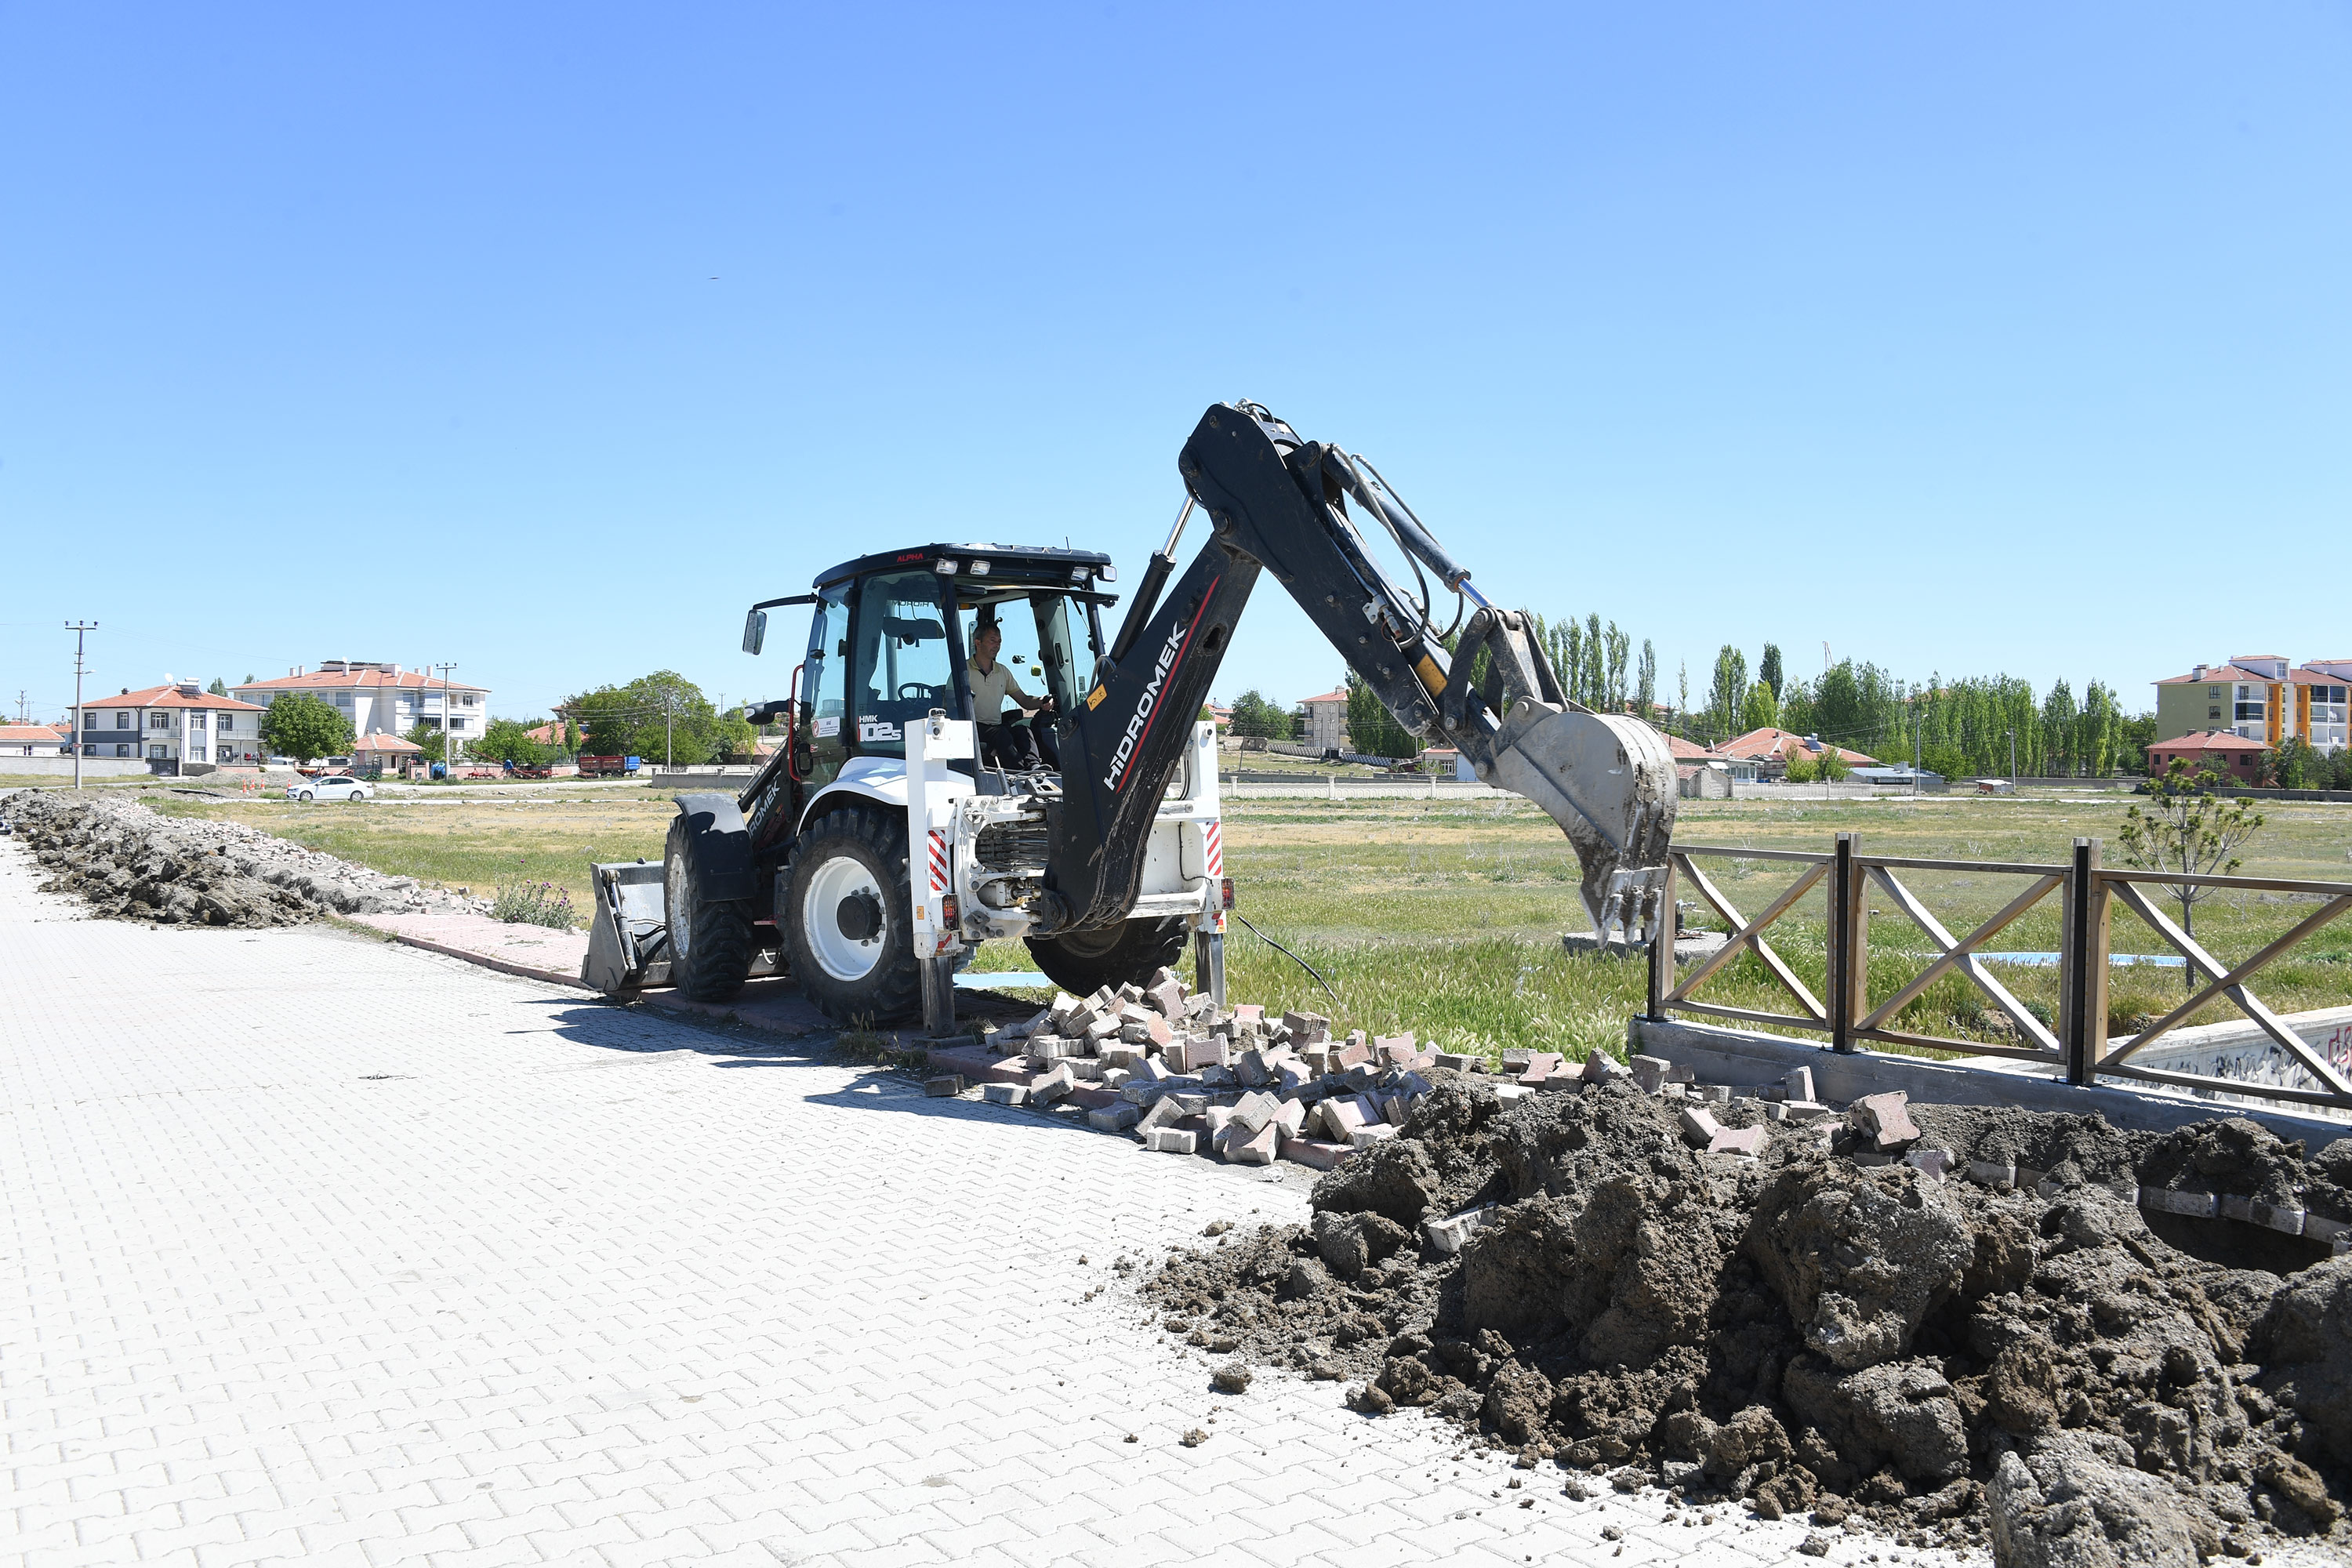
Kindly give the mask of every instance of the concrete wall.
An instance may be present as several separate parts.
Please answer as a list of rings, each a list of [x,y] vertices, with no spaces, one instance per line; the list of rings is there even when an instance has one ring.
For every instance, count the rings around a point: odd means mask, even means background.
[[[1799,1065],[1811,1068],[1819,1095],[1844,1101],[1870,1093],[1898,1089],[1923,1102],[2019,1106],[2026,1110],[2100,1114],[2117,1127],[2162,1131],[2190,1123],[2234,1116],[2253,1119],[2282,1138],[2306,1140],[2312,1150],[2352,1132],[2352,1120],[2239,1100],[2219,1103],[2189,1096],[2105,1086],[2078,1087],[2036,1072],[2021,1062],[1997,1069],[1974,1064],[1869,1051],[1842,1053],[1799,1039],[1680,1020],[1656,1021],[1637,1017],[1629,1022],[1628,1048],[1692,1065],[1701,1080],[1736,1085],[1772,1083]]]
[[[71,756],[55,754],[31,757],[0,755],[0,775],[57,777],[70,781],[74,773],[74,760]],[[138,758],[86,757],[82,759],[82,776],[86,779],[148,775],[151,771],[145,760]]]

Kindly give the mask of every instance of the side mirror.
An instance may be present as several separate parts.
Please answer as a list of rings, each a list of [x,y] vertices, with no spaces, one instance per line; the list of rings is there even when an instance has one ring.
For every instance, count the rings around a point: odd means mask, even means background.
[[[806,778],[812,770],[814,763],[813,749],[807,742],[798,740],[793,744],[792,773],[795,778]]]
[[[753,609],[748,613],[742,642],[742,652],[752,655],[759,655],[762,649],[768,616],[764,610]]]

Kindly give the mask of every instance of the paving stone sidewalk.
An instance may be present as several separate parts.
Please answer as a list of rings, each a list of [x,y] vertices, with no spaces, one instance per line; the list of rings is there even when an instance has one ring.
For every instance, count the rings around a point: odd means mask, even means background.
[[[0,1564],[348,1564],[1085,1563],[1127,1568],[1215,1557],[1226,1564],[1796,1563],[1805,1527],[1741,1518],[1666,1524],[1660,1497],[1570,1501],[1549,1468],[1520,1476],[1417,1415],[1369,1422],[1344,1410],[1339,1387],[1265,1373],[1244,1396],[1213,1395],[1207,1362],[1167,1344],[1138,1318],[1118,1258],[1146,1262],[1216,1218],[1245,1224],[1303,1215],[1308,1176],[1141,1154],[1131,1142],[964,1100],[926,1100],[916,1084],[817,1059],[768,1036],[723,1033],[322,926],[266,932],[164,931],[90,920],[47,895],[22,849],[0,847]],[[1829,1562],[1952,1560],[1835,1534]]]

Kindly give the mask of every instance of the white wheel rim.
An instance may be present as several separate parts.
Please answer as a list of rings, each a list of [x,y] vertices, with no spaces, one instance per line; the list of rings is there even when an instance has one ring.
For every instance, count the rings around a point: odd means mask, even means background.
[[[674,964],[686,960],[690,951],[692,930],[692,907],[684,857],[677,857],[667,861],[665,870],[668,944]]]
[[[800,892],[802,924],[813,957],[828,975],[842,982],[858,982],[872,973],[881,960],[887,935],[887,902],[877,881],[861,862],[845,854],[824,860],[807,878]],[[869,895],[883,912],[883,926],[863,942],[854,939],[840,928],[839,910],[843,902],[862,893]]]

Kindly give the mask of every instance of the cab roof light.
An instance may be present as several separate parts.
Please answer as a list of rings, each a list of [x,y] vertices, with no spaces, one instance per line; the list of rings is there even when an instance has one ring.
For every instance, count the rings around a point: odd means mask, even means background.
[[[953,558],[942,557],[934,562],[934,570],[938,574],[945,576],[954,575],[960,569],[960,563]]]
[[[975,575],[988,575],[991,570],[991,563],[984,559],[973,559],[969,565],[970,574]]]
[[[1097,574],[1100,580],[1106,582],[1114,582],[1118,579],[1115,565],[1107,563],[1097,568]]]

